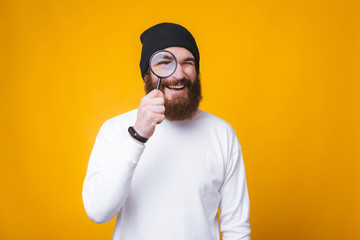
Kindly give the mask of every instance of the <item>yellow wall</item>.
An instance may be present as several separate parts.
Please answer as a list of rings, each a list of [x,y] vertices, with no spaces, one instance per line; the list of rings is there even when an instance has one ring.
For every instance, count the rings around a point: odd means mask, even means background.
[[[360,239],[360,113],[359,83],[360,47],[360,9],[358,0],[320,1],[283,1],[279,0],[233,1],[47,1],[4,1],[0,2],[0,48],[1,110],[0,239],[111,239],[114,221],[99,226],[88,219],[82,205],[81,192],[89,155],[99,128],[106,119],[136,108],[143,94],[143,85],[138,67],[141,45],[138,37],[144,29],[162,21],[176,22],[184,25],[195,35],[201,52],[201,67],[204,99],[201,108],[217,115],[231,123],[237,133],[243,148],[251,203],[252,240],[277,240]]]

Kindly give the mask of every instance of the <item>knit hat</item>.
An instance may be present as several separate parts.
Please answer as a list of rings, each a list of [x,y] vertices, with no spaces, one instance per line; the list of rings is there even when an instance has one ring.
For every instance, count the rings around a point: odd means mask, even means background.
[[[177,46],[178,47],[183,47],[190,51],[193,55],[195,59],[195,64],[197,72],[199,69],[199,62],[200,58],[198,48],[194,38],[190,32],[187,29],[180,25],[172,23],[161,23],[151,27],[143,32],[140,37],[141,42],[143,46],[142,48],[140,64],[141,74],[143,78],[149,66],[149,61],[153,53],[159,50],[166,49],[164,48]]]

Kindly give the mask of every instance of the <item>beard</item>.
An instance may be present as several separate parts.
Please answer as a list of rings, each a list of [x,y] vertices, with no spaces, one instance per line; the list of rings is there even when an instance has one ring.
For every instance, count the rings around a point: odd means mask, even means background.
[[[165,112],[164,114],[166,118],[171,121],[180,121],[193,118],[198,109],[199,104],[202,99],[201,90],[200,78],[198,73],[196,78],[194,82],[191,82],[191,80],[186,78],[179,80],[175,81],[171,81],[172,85],[180,84],[184,84],[188,91],[186,96],[179,96],[175,98],[170,100],[165,97]],[[146,93],[148,93],[155,89],[156,89],[157,81],[153,81],[150,76],[150,74],[146,74],[144,78],[145,82],[145,89]],[[169,81],[163,79],[161,84],[160,91],[164,92],[164,88],[169,85]]]

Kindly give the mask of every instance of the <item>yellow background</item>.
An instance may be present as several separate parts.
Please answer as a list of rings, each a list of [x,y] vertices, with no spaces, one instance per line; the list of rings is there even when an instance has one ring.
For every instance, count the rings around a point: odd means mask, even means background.
[[[144,92],[138,65],[141,47],[138,35],[147,28],[162,21],[177,22],[187,27],[195,36],[201,53],[201,69],[204,99],[200,108],[222,117],[233,126],[242,145],[246,167],[251,206],[252,240],[293,240],[338,239],[347,240],[360,239],[360,118],[359,109],[360,19],[359,2],[355,0],[321,1],[258,0],[254,1],[69,1],[11,1],[1,0],[0,7],[1,140],[0,240],[25,239],[111,239],[114,221],[99,226],[87,218],[81,199],[82,186],[90,153],[98,130],[105,120],[137,107]]]

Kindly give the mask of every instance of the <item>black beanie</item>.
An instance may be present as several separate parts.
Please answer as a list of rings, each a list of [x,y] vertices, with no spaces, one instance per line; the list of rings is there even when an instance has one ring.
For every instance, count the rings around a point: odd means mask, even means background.
[[[183,47],[190,51],[193,55],[195,59],[195,64],[197,72],[199,69],[199,62],[200,58],[198,49],[194,38],[190,32],[187,29],[180,25],[172,23],[161,23],[151,27],[143,32],[140,37],[141,43],[143,44],[140,63],[141,74],[143,78],[149,66],[149,62],[150,58],[154,52],[164,49],[168,47]]]

